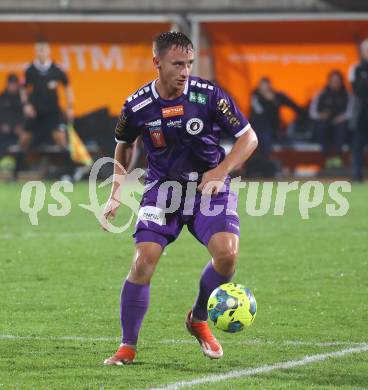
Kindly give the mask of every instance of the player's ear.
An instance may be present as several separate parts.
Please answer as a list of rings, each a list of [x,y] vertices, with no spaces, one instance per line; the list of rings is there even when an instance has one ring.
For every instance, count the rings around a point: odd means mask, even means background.
[[[154,56],[153,59],[153,63],[156,69],[160,69],[161,68],[161,64],[160,59],[158,56]]]

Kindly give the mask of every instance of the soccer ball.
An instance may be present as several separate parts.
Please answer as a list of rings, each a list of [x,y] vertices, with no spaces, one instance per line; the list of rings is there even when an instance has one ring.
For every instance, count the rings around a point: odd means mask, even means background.
[[[254,320],[256,315],[257,307],[255,298],[249,289],[240,284],[230,283],[225,283],[216,288],[211,294],[208,301],[207,308],[209,317],[214,323],[215,327],[226,332],[234,333],[242,331],[245,326],[250,326]]]

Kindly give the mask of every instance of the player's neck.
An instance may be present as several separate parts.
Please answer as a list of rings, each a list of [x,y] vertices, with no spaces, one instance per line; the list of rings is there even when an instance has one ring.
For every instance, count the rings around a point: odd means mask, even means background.
[[[161,98],[167,100],[173,100],[177,98],[183,94],[184,90],[185,87],[177,89],[172,87],[167,84],[165,84],[162,80],[158,79],[156,80],[155,87],[156,89]]]
[[[51,64],[51,59],[46,59],[41,61],[40,59],[36,58],[34,62],[37,65],[43,68],[45,67],[45,68],[50,66]]]

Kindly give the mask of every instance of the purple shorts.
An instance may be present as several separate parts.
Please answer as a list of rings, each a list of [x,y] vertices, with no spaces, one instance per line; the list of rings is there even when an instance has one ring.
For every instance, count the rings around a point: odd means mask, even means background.
[[[166,182],[163,189],[162,183],[157,184],[143,194],[134,234],[133,235],[136,243],[145,242],[154,242],[160,244],[163,248],[177,238],[185,224],[188,229],[198,241],[207,246],[212,235],[219,232],[228,232],[233,233],[239,236],[240,232],[239,219],[237,212],[237,195],[229,190],[229,182],[226,182],[223,189],[224,191],[212,196],[202,196],[202,194],[193,190],[189,191],[185,185],[177,187],[174,189]]]

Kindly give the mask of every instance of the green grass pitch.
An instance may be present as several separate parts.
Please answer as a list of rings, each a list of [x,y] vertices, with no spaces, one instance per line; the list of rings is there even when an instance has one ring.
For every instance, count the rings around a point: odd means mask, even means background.
[[[351,208],[345,217],[328,217],[325,212],[326,196],[322,205],[312,209],[309,221],[300,218],[297,195],[287,196],[285,216],[250,217],[244,210],[246,189],[241,195],[239,205],[242,235],[237,272],[234,280],[249,287],[257,298],[258,312],[254,324],[242,333],[233,335],[214,331],[224,348],[224,358],[213,362],[203,356],[195,340],[184,329],[184,319],[195,298],[200,271],[209,259],[207,251],[184,229],[178,240],[167,248],[152,282],[150,307],[143,325],[136,364],[124,367],[104,367],[101,362],[115,351],[120,333],[119,314],[119,299],[121,284],[129,269],[133,251],[132,230],[118,235],[102,232],[94,216],[77,205],[88,202],[88,183],[74,185],[74,193],[67,194],[72,203],[71,213],[65,217],[50,217],[46,205],[39,214],[39,226],[31,226],[27,215],[19,209],[21,184],[0,184],[0,389],[146,389],[225,373],[302,359],[306,356],[334,352],[368,343],[368,185],[353,185],[351,193],[346,194]],[[368,352],[331,357],[320,362],[193,386],[197,389],[359,389],[368,388]],[[121,223],[127,218],[123,208],[116,219]],[[106,198],[107,189],[103,189],[101,196]],[[48,196],[46,203],[56,203]]]

